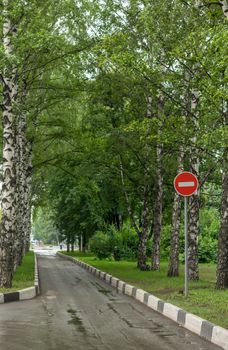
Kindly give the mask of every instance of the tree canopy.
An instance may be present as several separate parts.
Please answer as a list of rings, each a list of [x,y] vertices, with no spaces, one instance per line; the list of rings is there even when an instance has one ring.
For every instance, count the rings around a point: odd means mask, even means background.
[[[119,232],[127,222],[138,236],[138,267],[142,269],[150,268],[147,261],[149,241],[152,253],[151,267],[159,270],[161,248],[168,233],[171,247],[170,264],[177,267],[168,271],[171,276],[179,273],[181,199],[174,195],[173,180],[177,173],[184,169],[193,171],[199,178],[200,190],[190,199],[189,226],[189,240],[190,279],[199,279],[197,267],[202,248],[198,243],[206,236],[205,229],[209,224],[200,219],[200,213],[210,211],[216,216],[220,209],[220,228],[216,225],[216,231],[206,245],[215,247],[218,239],[218,257],[217,288],[228,288],[227,261],[228,251],[227,212],[228,198],[227,147],[228,143],[227,62],[228,43],[227,24],[227,0],[216,3],[209,1],[176,1],[160,0],[155,2],[134,0],[123,1],[41,1],[3,0],[0,18],[0,34],[1,38],[0,63],[3,147],[2,152],[3,192],[2,197],[2,223],[0,245],[0,286],[9,286],[15,266],[19,264],[29,242],[31,210],[40,212],[37,218],[50,213],[53,226],[68,244],[74,244],[76,237],[82,237],[84,250],[88,248],[89,240],[97,231],[108,231],[113,224]]]

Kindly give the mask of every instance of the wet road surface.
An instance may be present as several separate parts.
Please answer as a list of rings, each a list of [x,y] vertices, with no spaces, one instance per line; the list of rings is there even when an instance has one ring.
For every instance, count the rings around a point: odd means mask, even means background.
[[[33,300],[0,305],[0,350],[96,350],[112,350],[116,349],[123,350],[194,350],[219,350],[220,348],[187,331],[168,319],[127,296],[117,293],[116,290],[91,274],[70,262],[54,256],[42,255],[38,257],[41,287],[41,295]]]

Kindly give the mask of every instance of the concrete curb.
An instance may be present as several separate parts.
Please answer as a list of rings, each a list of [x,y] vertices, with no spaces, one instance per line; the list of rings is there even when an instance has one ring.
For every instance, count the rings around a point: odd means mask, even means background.
[[[14,301],[19,301],[32,299],[38,295],[40,293],[39,284],[38,266],[37,261],[37,256],[34,252],[35,263],[34,280],[34,286],[21,290],[13,292],[1,293],[0,294],[0,304],[1,304]]]
[[[57,255],[68,260],[69,260],[83,268],[87,270],[114,287],[120,292],[134,298],[140,302],[146,305],[150,308],[162,314],[180,325],[210,342],[215,344],[219,346],[225,350],[228,350],[228,330],[211,323],[193,314],[189,313],[178,307],[172,304],[166,302],[143,290],[130,285],[125,282],[118,279],[102,271],[70,256],[65,255],[61,253],[57,252]]]

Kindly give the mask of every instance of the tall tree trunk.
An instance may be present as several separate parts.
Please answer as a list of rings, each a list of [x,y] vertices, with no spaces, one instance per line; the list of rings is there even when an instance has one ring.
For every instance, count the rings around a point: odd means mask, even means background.
[[[171,239],[170,246],[170,256],[169,260],[168,277],[175,277],[179,275],[179,245],[180,229],[181,207],[181,196],[176,193],[176,191],[175,191],[173,204],[172,219]],[[180,147],[180,148],[178,160],[178,173],[179,173],[183,172],[183,168],[184,154],[183,146]]]
[[[27,140],[27,142],[25,152],[25,169],[24,169],[26,176],[25,175],[24,190],[24,197],[25,205],[23,206],[24,218],[23,222],[24,242],[24,248],[23,255],[27,252],[28,252],[30,247],[31,227],[31,219],[32,209],[31,205],[32,189],[32,173],[33,169],[32,164],[32,144],[31,142]]]
[[[200,198],[200,190],[198,189],[196,193],[189,197],[189,207],[188,230],[188,257],[189,275],[189,279],[195,281],[199,280],[198,257],[198,248],[199,226],[199,220]],[[190,157],[189,156],[190,166],[190,171],[199,178],[199,157],[197,147],[197,138],[193,137],[191,140]],[[198,105],[199,97],[199,92],[195,90],[191,90],[191,111],[195,112],[194,117],[191,118],[194,129],[194,133],[196,134],[199,126],[198,115],[196,111]]]
[[[223,13],[227,20],[228,20],[228,4],[227,0],[223,0],[221,1]]]
[[[19,129],[19,125],[18,116],[15,117],[16,121],[14,126],[15,130],[15,146],[14,150],[15,166],[15,181],[16,179],[15,192],[14,202],[15,210],[15,219],[14,240],[14,244],[13,248],[14,252],[14,270],[15,272],[17,267],[20,263],[19,260],[21,237],[21,232],[22,232],[21,228],[22,224],[20,214],[21,207],[20,192],[20,169],[21,165],[20,160],[20,154],[19,139],[18,135]]]
[[[224,163],[222,181],[222,186],[221,209],[221,223],[218,244],[218,260],[217,264],[216,283],[216,289],[223,289],[228,288],[228,147],[225,147],[224,152],[223,159]],[[228,128],[228,112],[226,112],[225,119],[225,124]],[[228,101],[226,105],[228,108]]]
[[[28,202],[27,195],[28,197],[27,190],[27,176],[28,158],[26,146],[27,142],[26,131],[27,133],[27,124],[26,117],[23,113],[20,118],[20,123],[19,142],[20,148],[19,146],[20,152],[20,172],[19,176],[20,180],[19,192],[20,200],[20,217],[21,223],[19,235],[20,235],[20,241],[19,262],[21,263],[25,251],[27,224],[26,219],[28,214],[26,210],[29,210],[27,200]]]
[[[143,207],[141,217],[142,229],[140,230],[136,222],[132,209],[129,197],[125,186],[124,175],[122,160],[120,158],[120,172],[121,180],[126,201],[127,205],[128,213],[132,224],[139,238],[139,242],[137,260],[137,265],[140,270],[144,271],[150,269],[150,266],[145,262],[147,261],[146,248],[149,232],[150,213],[149,206],[150,189],[149,182],[149,173],[147,169],[145,169],[144,174],[143,198]]]
[[[158,139],[156,149],[156,180],[155,199],[154,206],[153,229],[153,244],[152,249],[151,266],[152,270],[160,270],[160,245],[161,239],[162,221],[163,199],[163,179],[162,164],[163,150],[163,146]],[[164,100],[163,96],[159,96],[158,101],[158,117],[161,121],[163,113],[164,105]],[[160,127],[158,129],[158,138],[161,133]]]
[[[226,167],[224,170],[222,185],[221,211],[221,224],[219,236],[218,247],[218,260],[217,264],[216,287],[218,289],[223,289],[228,288],[228,149],[226,149]]]
[[[162,166],[162,162],[163,146],[158,144],[157,147],[157,163],[156,174],[157,184],[155,196],[154,212],[153,225],[153,239],[152,258],[152,262],[151,266],[152,270],[159,270],[160,268],[160,244],[161,240],[162,220],[163,198],[163,181]]]
[[[14,270],[22,261],[25,249],[24,248],[26,232],[26,225],[27,209],[26,186],[26,174],[28,165],[27,163],[28,159],[26,149],[27,138],[26,137],[26,117],[22,112],[17,118],[17,126],[16,133],[17,131],[16,140],[16,148],[15,146],[16,156],[15,158],[16,166],[17,188],[16,193],[16,208],[17,212],[16,219],[16,228],[17,236],[15,239],[15,243]]]
[[[0,287],[11,287],[14,267],[13,254],[13,246],[15,230],[15,192],[16,188],[15,167],[15,146],[14,117],[14,113],[13,109],[17,94],[16,76],[15,69],[13,66],[5,68],[3,79],[3,175],[2,198],[2,220],[0,242]],[[13,49],[13,45],[11,39],[14,29],[8,12],[9,2],[8,0],[3,0],[3,46],[5,54],[9,61],[12,61]]]
[[[147,244],[149,232],[150,220],[150,204],[149,206],[150,198],[150,197],[149,174],[147,169],[145,169],[144,176],[143,198],[143,207],[141,217],[142,228],[139,234],[138,260],[137,262],[139,267],[141,271],[150,270],[150,266],[147,263],[147,253],[146,255],[147,248]]]

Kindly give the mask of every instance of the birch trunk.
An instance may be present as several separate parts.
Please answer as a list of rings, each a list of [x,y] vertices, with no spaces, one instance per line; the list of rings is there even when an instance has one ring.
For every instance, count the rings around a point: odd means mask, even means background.
[[[142,227],[140,232],[139,233],[139,237],[138,258],[138,267],[143,271],[150,270],[150,266],[147,263],[147,253],[146,255],[148,237],[149,233],[150,221],[150,193],[149,178],[149,174],[148,169],[145,169],[144,174],[144,178],[143,199],[143,206],[141,218]]]
[[[157,181],[156,185],[155,196],[154,208],[153,227],[153,244],[152,249],[151,266],[152,270],[160,270],[160,245],[161,239],[162,221],[163,199],[163,179],[162,166],[163,146],[158,139],[156,150],[156,181]],[[161,95],[158,99],[158,118],[161,119],[163,113],[164,103],[164,99]],[[161,132],[160,128],[158,128],[158,137]]]
[[[228,20],[228,4],[227,0],[222,0],[224,1],[221,1],[223,13],[227,20]]]
[[[23,228],[26,212],[24,209],[26,205],[25,194],[25,189],[26,167],[25,151],[26,135],[26,126],[25,128],[26,120],[23,114],[17,116],[16,134],[15,156],[16,172],[16,192],[15,196],[16,216],[16,229],[15,227],[16,233],[14,243],[14,271],[17,267],[21,263],[23,255],[24,235],[24,226]]]
[[[168,277],[174,277],[179,276],[179,245],[180,229],[181,207],[181,198],[175,191],[173,204],[172,219],[171,239],[170,248],[170,256],[169,260]],[[179,173],[183,172],[183,168],[184,154],[183,146],[181,146],[179,155],[178,160],[178,173]]]
[[[26,223],[29,208],[27,201],[27,171],[29,164],[29,151],[27,148],[27,124],[26,115],[24,111],[20,111],[17,117],[16,130],[16,158],[15,156],[16,168],[17,188],[16,195],[17,203],[16,205],[17,213],[16,217],[17,235],[15,242],[15,255],[14,262],[15,268],[21,264],[25,251],[26,232],[27,222]],[[20,102],[21,108],[25,102],[27,92],[25,83],[23,83],[22,92],[20,98]]]
[[[157,167],[156,171],[157,185],[155,197],[154,211],[153,228],[153,238],[152,259],[151,266],[152,270],[159,270],[160,268],[160,244],[161,238],[162,220],[163,198],[163,181],[162,166],[162,162],[163,146],[161,145],[157,145]]]
[[[226,149],[226,159],[227,163],[226,168],[224,171],[222,185],[221,211],[221,224],[219,236],[218,247],[218,260],[217,265],[216,288],[219,289],[223,289],[228,288],[228,149]]]
[[[20,241],[18,261],[21,264],[25,251],[26,238],[27,224],[27,218],[29,207],[28,202],[27,183],[27,179],[28,157],[26,147],[27,139],[26,135],[27,127],[26,118],[24,114],[20,115],[19,142],[19,146],[20,152],[19,157],[20,161],[19,176],[20,184],[19,182],[20,213],[19,211],[20,221],[19,233]]]
[[[145,180],[143,191],[143,207],[141,220],[142,224],[142,230],[140,230],[137,224],[133,213],[129,196],[125,186],[124,175],[122,160],[120,160],[120,172],[121,180],[125,197],[127,208],[131,223],[135,230],[139,238],[139,242],[137,260],[137,266],[140,270],[144,271],[150,269],[149,265],[147,265],[146,260],[147,262],[146,248],[148,237],[149,232],[148,228],[149,222],[149,185],[147,184],[148,176],[148,172],[149,171],[145,170],[144,177],[144,182]]]
[[[189,279],[195,281],[199,280],[198,257],[198,248],[199,226],[199,220],[200,198],[200,192],[198,188],[198,192],[189,197],[189,207],[188,230],[188,253],[189,275]],[[191,141],[190,155],[189,159],[190,163],[190,171],[199,178],[199,158],[198,154],[197,145],[196,146],[197,140],[194,136]],[[198,105],[199,97],[199,92],[192,89],[191,98],[191,111],[195,113]],[[194,128],[194,132],[197,133],[198,127],[199,125],[198,116],[196,112],[192,118],[194,118],[193,124]]]
[[[15,230],[15,191],[16,187],[15,166],[15,147],[14,118],[14,113],[13,109],[17,94],[17,90],[15,69],[13,65],[5,70],[3,78],[3,175],[2,198],[2,219],[0,243],[0,287],[11,287],[14,267],[13,256],[13,245]],[[9,2],[8,0],[4,0],[2,6],[3,4],[3,47],[5,54],[9,61],[12,61],[13,48],[12,39],[14,29],[8,12]]]
[[[221,209],[221,223],[218,244],[218,260],[217,264],[216,283],[216,289],[223,289],[228,288],[228,147],[225,147],[224,152],[224,165],[222,181],[222,186]],[[228,111],[225,117],[225,125],[228,126]],[[228,107],[228,102],[226,107]]]
[[[32,192],[32,170],[33,172],[32,163],[32,145],[28,140],[27,142],[25,152],[25,171],[26,177],[25,175],[24,192],[24,199],[25,203],[23,207],[24,216],[23,225],[23,232],[24,232],[23,236],[24,238],[23,255],[27,252],[28,252],[30,247],[31,225],[31,214],[32,210],[31,206]]]
[[[16,182],[15,189],[15,196],[14,200],[15,212],[15,219],[14,240],[14,248],[13,246],[14,254],[14,271],[16,271],[17,266],[21,263],[19,262],[20,242],[21,227],[20,208],[20,203],[21,205],[20,196],[20,172],[19,170],[21,165],[20,162],[20,157],[19,140],[18,136],[19,128],[19,124],[18,119],[16,116],[16,121],[14,126],[15,128],[15,146],[14,150],[15,166],[15,178]]]

